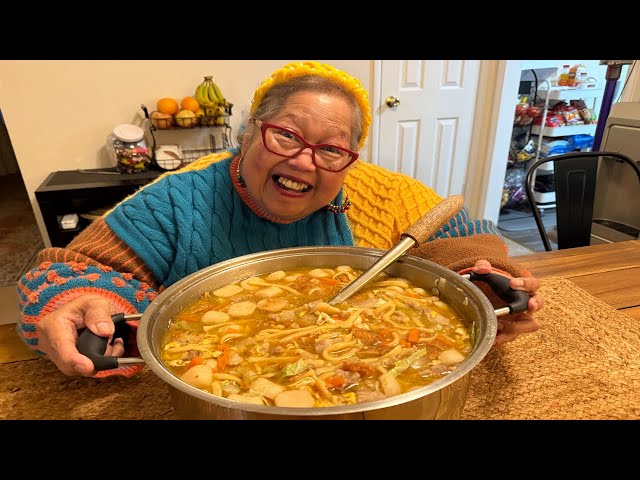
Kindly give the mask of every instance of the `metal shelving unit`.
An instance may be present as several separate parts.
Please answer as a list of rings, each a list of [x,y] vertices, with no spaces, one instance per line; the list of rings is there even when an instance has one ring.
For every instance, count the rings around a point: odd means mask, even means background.
[[[595,133],[597,125],[595,124],[589,124],[587,125],[566,126],[554,127],[544,127],[536,125],[532,126],[532,130],[531,133],[540,137],[558,137],[585,134],[593,135]]]
[[[597,128],[597,124],[576,125],[572,126],[548,127],[545,126],[546,120],[550,105],[550,101],[567,101],[585,99],[593,99],[592,108],[594,112],[597,99],[603,94],[604,89],[600,88],[575,88],[563,86],[552,86],[548,79],[545,79],[538,91],[538,95],[545,99],[541,124],[532,126],[531,133],[538,136],[538,141],[536,155],[534,161],[539,161],[543,137],[563,137],[584,134],[593,135]],[[532,187],[536,201],[540,206],[541,213],[546,208],[555,208],[555,192],[536,192]],[[549,163],[545,169],[538,168],[532,177],[532,181],[535,182],[539,170],[544,170],[543,175],[553,175],[553,164]]]
[[[145,118],[144,127],[151,137],[151,159],[154,166],[162,170],[176,170],[185,166],[201,157],[217,151],[222,151],[233,147],[231,136],[232,129],[228,121],[232,114],[230,105],[223,116],[225,122],[221,125],[201,124],[186,128],[173,126],[165,129],[158,129],[152,123],[148,110],[145,105],[141,105]],[[157,152],[160,146],[172,146],[179,147],[174,150],[180,153],[173,158],[158,161]],[[164,135],[168,143],[158,142],[158,135]],[[185,138],[190,141],[185,143]]]

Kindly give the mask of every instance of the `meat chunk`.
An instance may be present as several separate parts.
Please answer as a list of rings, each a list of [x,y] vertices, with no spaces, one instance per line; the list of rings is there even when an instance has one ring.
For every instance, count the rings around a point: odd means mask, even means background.
[[[343,341],[341,337],[335,337],[333,338],[324,338],[316,341],[315,346],[315,351],[319,354],[320,354],[329,346],[334,344],[338,342],[342,342]]]
[[[364,387],[361,387],[356,390],[357,401],[360,403],[384,399],[387,397],[385,395],[377,391]]]

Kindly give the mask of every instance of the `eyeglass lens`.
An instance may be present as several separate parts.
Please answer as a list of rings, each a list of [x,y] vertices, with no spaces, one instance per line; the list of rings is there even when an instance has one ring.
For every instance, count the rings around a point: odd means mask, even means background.
[[[309,144],[301,137],[289,131],[270,126],[266,128],[264,138],[266,143],[266,147],[273,152],[285,156],[293,156]],[[342,149],[341,147],[330,145],[315,147],[311,147],[314,151],[316,165],[329,170],[340,170],[351,161],[352,157],[351,153]]]

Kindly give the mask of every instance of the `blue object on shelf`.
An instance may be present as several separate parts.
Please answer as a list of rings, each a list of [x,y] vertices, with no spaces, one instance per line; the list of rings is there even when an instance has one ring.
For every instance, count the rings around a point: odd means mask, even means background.
[[[548,152],[540,152],[540,158],[546,158],[551,156],[560,155],[572,151],[572,148],[568,145],[559,145],[553,147],[548,150]]]
[[[571,150],[583,150],[591,148],[594,142],[594,138],[592,135],[584,134],[570,136],[568,140]]]

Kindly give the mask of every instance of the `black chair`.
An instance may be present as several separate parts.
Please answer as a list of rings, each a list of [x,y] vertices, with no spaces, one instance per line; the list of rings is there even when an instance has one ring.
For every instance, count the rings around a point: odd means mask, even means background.
[[[547,252],[552,250],[551,244],[540,215],[538,204],[534,196],[532,180],[536,169],[547,162],[554,162],[555,197],[557,221],[558,249],[572,248],[590,245],[590,240],[599,157],[609,157],[621,163],[627,163],[635,172],[640,183],[640,169],[636,163],[625,155],[617,152],[575,152],[552,156],[538,160],[529,166],[526,174],[525,185],[528,200],[544,245]]]

